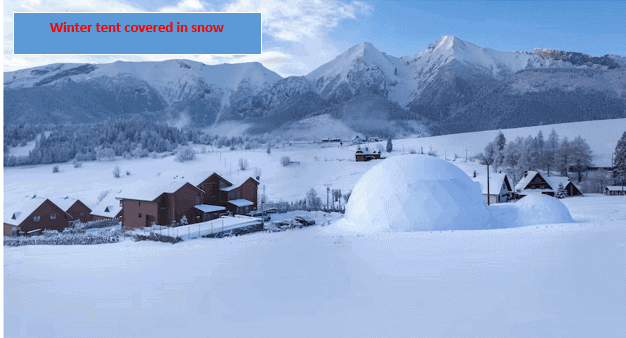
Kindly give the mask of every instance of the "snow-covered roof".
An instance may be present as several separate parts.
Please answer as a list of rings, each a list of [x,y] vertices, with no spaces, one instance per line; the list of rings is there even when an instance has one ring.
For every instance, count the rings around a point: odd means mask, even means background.
[[[106,217],[113,218],[122,210],[122,206],[120,206],[120,201],[116,199],[116,196],[122,192],[120,191],[116,193],[111,192],[92,210],[91,215],[96,216]]]
[[[361,152],[365,155],[376,154],[380,154],[375,150],[369,150],[369,148],[360,148],[360,146],[357,150],[357,152]]]
[[[504,183],[505,177],[506,179],[506,174],[489,174],[489,193],[495,195],[499,194]],[[471,179],[475,180],[474,181],[479,183],[483,194],[487,194],[487,175],[480,175]]]
[[[220,175],[214,172],[210,171],[191,172],[185,171],[168,171],[163,173],[158,177],[165,177],[173,179],[182,179],[187,181],[193,185],[197,186],[212,175],[215,174],[221,177],[229,183],[231,183],[227,179]]]
[[[51,201],[64,211],[66,212],[78,201],[77,199],[66,196],[62,197],[56,197],[50,198],[50,202]]]
[[[164,193],[174,193],[186,184],[189,183],[186,178],[180,177],[171,178],[161,175],[155,179],[149,180],[143,180],[127,186],[124,188],[123,192],[116,196],[117,199],[125,199],[145,201],[152,201]]]
[[[248,177],[241,180],[232,180],[236,183],[233,183],[233,185],[227,187],[221,188],[219,189],[222,191],[226,192],[234,190],[234,189],[238,188],[244,183],[249,180],[252,180],[258,184],[261,184],[257,180],[251,177]]]
[[[524,177],[516,184],[515,189],[516,191],[522,190],[528,185],[535,176],[538,173],[535,171],[528,171],[526,176]]]
[[[254,203],[248,200],[244,199],[234,199],[236,200],[231,200],[227,202],[231,204],[232,204],[238,207],[252,206]]]
[[[614,191],[619,191],[626,190],[626,186],[607,186],[605,190]]]
[[[226,208],[222,206],[209,205],[203,204],[199,204],[201,205],[196,205],[195,208],[205,213],[220,211],[226,210]]]
[[[17,206],[12,210],[5,210],[4,217],[4,223],[12,225],[18,226],[34,212],[38,208],[48,199],[36,197],[26,201]]]
[[[567,177],[549,176],[551,177],[543,177],[553,190],[557,190],[559,186],[559,183],[563,184],[563,187],[565,187],[570,183],[570,179]]]
[[[528,171],[527,175],[515,186],[515,190],[520,191],[524,190],[531,191],[540,191],[553,192],[558,189],[560,182],[565,187],[571,182],[568,177],[552,176],[548,176],[540,173],[536,171]],[[541,176],[546,182],[550,187],[552,189],[525,189],[526,187],[537,174],[541,175]]]

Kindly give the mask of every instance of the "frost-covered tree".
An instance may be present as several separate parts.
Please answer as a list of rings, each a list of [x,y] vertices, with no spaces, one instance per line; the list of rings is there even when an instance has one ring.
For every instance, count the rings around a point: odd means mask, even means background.
[[[115,166],[115,167],[112,172],[114,177],[116,178],[120,178],[120,168],[119,166]]]
[[[546,162],[546,166],[545,170],[550,171],[550,169],[555,170],[557,166],[556,155],[558,149],[560,145],[559,136],[553,128],[548,138],[544,148],[544,157]]]
[[[386,149],[386,150],[388,153],[392,152],[393,148],[393,146],[391,136],[389,136],[387,140]]]
[[[500,131],[496,137],[494,141],[495,145],[494,164],[494,168],[497,172],[497,169],[503,165],[505,156],[504,150],[506,145],[506,139],[502,132]]]
[[[321,207],[322,203],[321,199],[317,194],[316,190],[312,188],[307,192],[306,197],[306,204],[308,208],[317,209]]]
[[[59,172],[59,168],[58,166],[54,166],[52,171],[53,173],[57,173]]]
[[[506,171],[513,180],[515,183],[521,178],[523,171],[520,166],[520,161],[521,151],[525,140],[521,137],[517,137],[514,141],[509,142],[504,149],[505,157],[503,165]]]
[[[534,140],[533,147],[534,147],[533,152],[535,155],[534,160],[533,167],[538,169],[545,170],[547,166],[544,151],[545,146],[545,142],[542,131],[540,130]]]
[[[569,167],[571,160],[571,147],[570,142],[566,136],[561,141],[558,149],[555,154],[555,168],[554,168],[556,172],[560,173],[561,176],[567,176]]]
[[[283,166],[288,166],[291,162],[289,157],[287,156],[282,156],[280,160],[280,164]]]
[[[271,149],[269,145],[267,148],[266,154],[267,153],[269,156],[271,153]]]
[[[592,152],[589,146],[585,140],[581,136],[577,136],[570,144],[571,152],[570,162],[578,176],[578,182],[581,182],[582,178],[582,173],[588,170],[588,169],[591,164]]]
[[[195,159],[195,152],[191,147],[185,146],[187,147],[180,148],[177,152],[175,158],[176,161],[183,162]]]
[[[184,215],[183,215],[180,221],[180,224],[183,225],[188,225],[188,220],[186,216]]]

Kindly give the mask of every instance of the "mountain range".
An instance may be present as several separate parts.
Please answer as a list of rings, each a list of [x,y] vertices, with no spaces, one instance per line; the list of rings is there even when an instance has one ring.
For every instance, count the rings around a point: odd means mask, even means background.
[[[503,52],[481,47],[453,36],[443,36],[417,54],[400,57],[388,55],[366,42],[357,45],[306,75],[283,78],[259,63],[210,65],[188,60],[172,60],[156,62],[117,62],[106,64],[54,64],[5,73],[4,91],[5,124],[37,123],[87,123],[100,121],[106,118],[134,114],[152,114],[157,118],[178,126],[192,126],[225,133],[235,130],[244,134],[276,133],[296,138],[346,137],[355,133],[382,136],[395,136],[417,134],[442,134],[524,126],[626,117],[626,58],[614,54],[595,57],[581,53],[547,49],[535,49],[531,51]]]

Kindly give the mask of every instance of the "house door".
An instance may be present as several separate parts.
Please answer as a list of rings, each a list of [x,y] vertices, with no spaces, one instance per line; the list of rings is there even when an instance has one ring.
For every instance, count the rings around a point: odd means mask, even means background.
[[[150,226],[154,224],[155,223],[155,219],[153,215],[146,215],[146,226]]]

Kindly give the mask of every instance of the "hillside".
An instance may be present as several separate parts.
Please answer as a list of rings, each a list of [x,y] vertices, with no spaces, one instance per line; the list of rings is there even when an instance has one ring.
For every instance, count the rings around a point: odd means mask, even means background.
[[[341,189],[344,193],[352,190],[357,180],[378,161],[354,162],[355,146],[332,144],[294,143],[294,145],[278,144],[267,154],[265,148],[248,150],[213,149],[208,146],[193,146],[199,152],[196,159],[185,163],[176,162],[172,156],[123,160],[84,162],[81,168],[75,168],[70,163],[59,164],[60,173],[52,173],[52,165],[4,168],[4,207],[8,208],[33,194],[50,197],[68,195],[83,200],[90,208],[97,204],[97,196],[104,190],[119,191],[129,184],[141,179],[157,177],[158,174],[170,171],[183,172],[190,175],[201,172],[216,172],[234,183],[255,174],[255,167],[261,170],[261,185],[266,187],[266,194],[269,200],[290,202],[304,198],[307,191],[313,187],[325,202],[325,184],[332,184],[331,189]],[[586,139],[594,153],[593,164],[603,166],[610,165],[611,155],[619,138],[626,129],[626,119],[582,122],[502,130],[506,138],[511,140],[518,136],[536,135],[540,129],[547,136],[553,128],[562,137],[574,138],[579,135]],[[473,162],[465,162],[465,150],[470,157],[483,151],[485,145],[494,139],[498,131],[489,131],[420,138],[397,139],[393,141],[394,151],[383,156],[400,156],[403,152],[407,153],[412,149],[419,151],[422,146],[425,153],[431,149],[436,151],[438,156],[453,161],[455,153],[459,157],[452,162],[471,175],[475,169],[479,174],[485,171],[485,167]],[[239,173],[237,163],[240,157],[249,161],[249,169]],[[114,178],[111,172],[118,165],[123,173],[130,170],[130,175],[123,175],[118,179]],[[299,163],[285,167],[279,163],[283,155]],[[373,143],[364,145],[375,149],[377,145]],[[318,120],[310,123],[329,123]],[[386,142],[379,142],[382,148]],[[203,147],[207,152],[201,154]],[[322,126],[332,127],[328,124]]]

